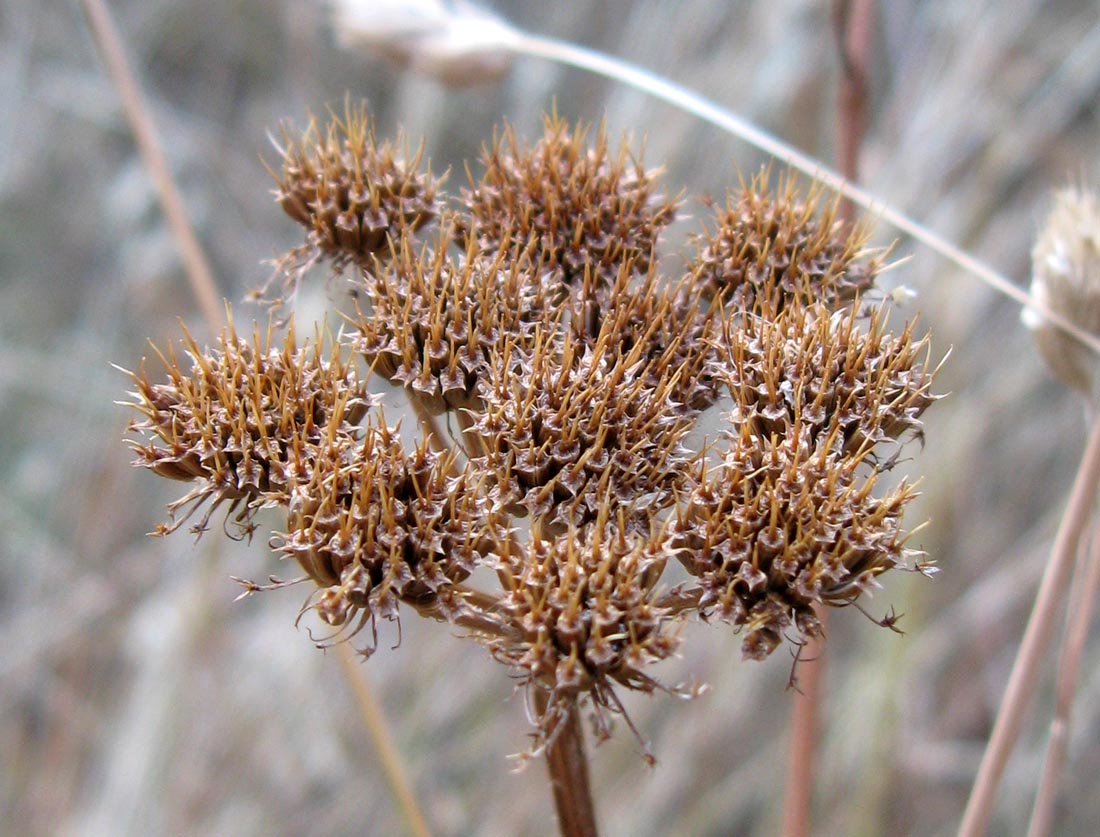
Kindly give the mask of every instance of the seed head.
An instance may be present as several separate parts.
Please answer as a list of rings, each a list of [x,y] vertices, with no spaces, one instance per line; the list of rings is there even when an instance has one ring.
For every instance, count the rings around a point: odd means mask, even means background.
[[[914,340],[912,322],[897,336],[886,331],[887,309],[881,305],[863,312],[858,305],[833,312],[823,304],[792,303],[772,318],[749,316],[727,323],[713,369],[715,377],[724,380],[732,397],[731,421],[761,439],[787,435],[800,426],[813,443],[826,438],[841,452],[860,458],[881,442],[921,434],[920,416],[936,398],[931,392],[932,372],[927,366],[928,339]]]
[[[465,242],[474,241],[484,252],[510,251],[533,240],[545,269],[560,283],[576,286],[591,272],[591,279],[599,288],[613,285],[623,264],[629,264],[640,274],[647,272],[657,237],[674,216],[675,202],[664,200],[656,191],[656,171],[646,171],[624,143],[617,152],[611,152],[604,127],[597,129],[594,145],[588,143],[589,128],[581,124],[571,131],[566,121],[556,115],[545,117],[543,137],[531,147],[521,144],[509,125],[482,154],[484,172],[481,179],[462,191],[462,207],[457,219],[459,234]]]
[[[877,257],[860,262],[867,236],[866,229],[847,231],[836,215],[836,203],[820,207],[820,190],[812,189],[804,199],[799,193],[794,177],[783,178],[774,192],[767,188],[768,173],[764,171],[738,193],[727,198],[726,208],[717,213],[715,229],[697,237],[697,255],[689,266],[694,281],[707,298],[719,298],[725,307],[752,309],[754,305],[782,310],[786,300],[797,298],[805,302],[822,302],[833,308],[871,287],[881,263]]]
[[[485,170],[425,244],[415,239],[434,214],[436,183],[376,143],[364,111],[351,110],[320,139],[315,127],[285,153],[279,193],[285,209],[310,229],[304,262],[327,257],[337,269],[351,264],[357,308],[341,338],[352,353],[296,346],[291,330],[283,350],[227,334],[216,351],[203,352],[188,338],[189,372],[167,356],[168,382],[155,385],[138,372],[134,404],[149,442],[135,445],[138,465],[197,486],[170,509],[228,503],[244,524],[261,504],[283,508],[287,523],[270,541],[275,553],[296,560],[316,587],[310,607],[342,637],[408,610],[451,624],[483,643],[536,693],[536,749],[543,749],[582,699],[594,707],[600,732],[609,730],[605,711],[622,712],[615,688],[657,689],[648,667],[675,652],[679,625],[691,614],[727,621],[742,635],[743,655],[761,660],[789,636],[796,644],[822,633],[813,607],[854,605],[883,572],[912,563],[902,513],[916,494],[910,484],[878,485],[905,442],[921,434],[921,415],[935,400],[926,339],[915,338],[913,324],[889,331],[885,301],[867,302],[879,257],[864,258],[864,233],[850,232],[787,181],[774,193],[759,176],[718,214],[716,230],[700,239],[694,264],[677,282],[665,279],[654,248],[675,207],[655,194],[654,177],[625,148],[610,152],[605,134],[547,117],[542,138],[529,148],[507,126],[484,155]],[[361,367],[403,387],[426,431],[406,444],[366,391]],[[692,451],[687,444],[703,410],[718,402],[726,409],[724,433]],[[667,592],[658,585],[670,559],[681,563],[690,580]],[[436,452],[444,436],[437,415],[445,415],[454,450]]]
[[[436,194],[441,181],[433,177],[428,169],[421,171],[423,145],[409,158],[406,142],[399,136],[397,142],[378,143],[365,103],[355,106],[347,103],[343,118],[333,115],[323,130],[312,117],[306,130],[297,137],[284,127],[279,172],[271,171],[277,185],[275,197],[286,213],[306,229],[306,243],[281,259],[280,269],[288,278],[292,293],[304,272],[320,259],[329,259],[338,273],[349,265],[371,270],[376,256],[388,254],[391,241],[413,233],[437,217]]]
[[[293,325],[287,330],[280,349],[273,345],[271,328],[262,337],[257,327],[250,341],[238,337],[231,320],[215,349],[203,351],[187,332],[183,346],[192,366],[184,372],[170,347],[165,354],[154,348],[167,370],[167,382],[152,384],[143,366],[136,373],[128,372],[137,387],[129,403],[142,417],[130,429],[150,441],[130,443],[137,457],[134,464],[173,479],[197,482],[196,488],[168,507],[174,522],[158,531],[161,535],[177,528],[208,500],[211,506],[196,530],[200,535],[215,508],[228,501],[231,512],[240,509],[237,522],[247,522],[258,505],[286,505],[293,484],[309,480],[318,447],[337,439],[354,438],[359,423],[378,399],[367,391],[354,364],[342,358],[338,345],[326,347],[320,334],[311,345],[297,346]]]
[[[813,441],[808,427],[795,425],[788,435],[760,438],[745,425],[730,435],[731,445],[717,468],[700,462],[687,501],[678,508],[670,528],[669,549],[703,588],[698,609],[727,621],[744,632],[742,651],[746,658],[763,659],[777,647],[790,627],[803,637],[817,637],[821,633],[813,604],[847,605],[874,587],[876,576],[907,561],[901,524],[903,508],[915,495],[906,483],[878,498],[872,495],[876,476],[863,457],[840,454],[830,436]]]
[[[444,410],[475,405],[481,393],[477,383],[485,378],[492,358],[509,350],[520,353],[533,343],[538,328],[549,329],[562,308],[549,298],[538,278],[538,267],[528,252],[510,253],[502,250],[491,257],[472,249],[458,258],[449,253],[450,230],[441,230],[434,249],[425,247],[418,252],[406,238],[392,259],[365,279],[365,291],[370,303],[369,311],[358,310],[352,344],[379,373],[402,385],[434,415]]]
[[[545,689],[551,696],[546,714],[538,720],[543,737],[552,730],[555,711],[582,695],[590,695],[595,706],[616,706],[612,688],[615,683],[634,690],[651,691],[658,685],[645,671],[650,664],[671,656],[679,645],[672,618],[657,603],[656,582],[665,566],[659,537],[646,537],[629,531],[622,520],[611,524],[605,513],[590,524],[550,536],[536,525],[528,542],[514,552],[502,554],[495,564],[505,589],[495,614],[509,629],[509,637],[488,642],[494,656],[521,672],[522,679]]]
[[[1095,193],[1066,188],[1055,195],[1054,205],[1035,243],[1032,253],[1033,270],[1030,294],[1049,309],[1064,316],[1089,333],[1100,333],[1100,200]],[[1057,379],[1095,404],[1098,394],[1097,359],[1092,351],[1048,322],[1035,309],[1027,308],[1023,314],[1024,323],[1028,325],[1046,363]]]
[[[281,554],[294,558],[321,589],[313,606],[325,623],[341,627],[361,611],[363,619],[396,617],[398,601],[414,602],[434,600],[470,574],[486,550],[507,539],[508,531],[490,515],[476,478],[468,467],[455,475],[454,457],[437,454],[423,443],[407,454],[396,429],[371,421],[360,440],[347,439],[326,451],[326,467],[315,468],[310,480],[295,487],[288,510],[287,531],[276,536],[273,545]]]
[[[610,315],[603,319],[592,343],[569,330],[538,336],[531,353],[513,352],[494,357],[487,382],[480,388],[483,410],[471,423],[470,433],[479,439],[481,453],[473,458],[495,480],[491,495],[498,507],[517,513],[527,513],[550,524],[581,526],[597,518],[606,505],[630,510],[630,518],[645,517],[668,504],[688,453],[680,443],[693,422],[676,399],[681,368],[672,367],[668,354],[648,355],[650,334],[639,333],[633,346],[622,339],[624,319]]]

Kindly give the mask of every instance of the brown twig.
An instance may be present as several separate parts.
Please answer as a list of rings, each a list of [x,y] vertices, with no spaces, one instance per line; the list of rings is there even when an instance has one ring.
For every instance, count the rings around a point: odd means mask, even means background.
[[[579,708],[574,702],[553,733],[546,755],[547,764],[553,792],[560,833],[565,837],[594,837],[598,834],[594,807],[590,790],[588,764],[584,746],[583,730],[579,718]],[[549,696],[545,690],[536,688],[535,694],[536,710],[541,716],[548,706]]]
[[[138,83],[128,63],[117,29],[103,0],[82,0],[91,29],[113,83],[119,95],[140,154],[153,180],[164,215],[177,244],[192,291],[212,334],[219,332],[222,316],[222,309],[212,271],[203,249],[195,234],[181,196],[170,171],[151,117],[142,97]]]
[[[362,717],[366,725],[388,785],[403,814],[409,834],[415,837],[430,837],[431,833],[417,803],[398,751],[389,734],[383,711],[355,657],[355,653],[347,642],[337,644],[338,657],[347,680],[351,686]]]
[[[1086,642],[1096,599],[1100,593],[1100,532],[1093,532],[1090,550],[1079,559],[1071,584],[1072,591],[1057,674],[1055,705],[1042,775],[1028,831],[1029,837],[1045,837],[1051,833],[1059,783],[1065,761],[1079,666]]]
[[[824,698],[825,644],[822,639],[810,641],[802,651],[808,656],[800,662],[799,693],[794,694],[781,833],[789,837],[806,837],[810,832],[815,753],[820,711]],[[837,94],[837,146],[838,168],[843,178],[855,182],[858,178],[858,156],[866,121],[867,68],[874,0],[835,0],[832,10],[842,71]],[[839,218],[850,224],[855,214],[855,205],[845,197],[838,207]],[[826,610],[818,605],[816,612],[824,635],[827,624]]]
[[[874,0],[834,0],[832,14],[842,72],[837,90],[837,164],[839,172],[849,181],[858,181],[860,148],[866,127],[867,113],[869,48],[874,18]],[[853,202],[845,196],[839,207],[839,215],[844,221],[851,222],[855,209]]]
[[[1085,453],[1078,471],[1066,511],[1062,519],[996,720],[960,825],[959,837],[977,837],[986,831],[996,790],[1020,728],[1024,713],[1035,686],[1040,665],[1044,659],[1054,627],[1058,607],[1062,603],[1080,538],[1092,512],[1100,478],[1100,418],[1093,423]]]
[[[797,660],[798,672],[797,688],[793,696],[781,833],[786,837],[805,837],[810,834],[814,768],[820,709],[824,696],[825,646],[823,640],[809,641],[799,653],[806,656]],[[827,619],[825,609],[819,606],[815,609],[824,631]]]

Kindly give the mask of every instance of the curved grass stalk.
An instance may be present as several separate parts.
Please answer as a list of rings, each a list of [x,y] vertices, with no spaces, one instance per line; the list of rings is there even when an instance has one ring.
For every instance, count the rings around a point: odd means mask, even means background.
[[[744,141],[831,189],[843,197],[952,262],[998,292],[1027,308],[1035,311],[1100,355],[1100,339],[1034,299],[1004,275],[907,215],[885,203],[819,161],[760,128],[748,120],[714,103],[688,88],[621,59],[569,42],[510,29],[499,45],[518,54],[539,57],[588,71],[631,86],[697,117]]]

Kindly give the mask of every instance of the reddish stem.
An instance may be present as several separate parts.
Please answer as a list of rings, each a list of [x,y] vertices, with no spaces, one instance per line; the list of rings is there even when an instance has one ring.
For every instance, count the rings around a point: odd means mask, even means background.
[[[574,701],[551,734],[552,742],[547,750],[546,758],[559,824],[560,833],[565,837],[598,837],[594,805],[590,791],[588,763],[584,747],[584,738],[579,716],[579,708]],[[538,688],[535,694],[536,710],[540,715],[545,713],[549,698],[547,692]]]
[[[1063,602],[1081,535],[1092,513],[1100,479],[1100,419],[1094,419],[1087,446],[1077,474],[1068,505],[1061,522],[1009,680],[959,831],[960,837],[978,837],[986,832],[996,790],[1023,721],[1024,714],[1037,682],[1040,667],[1046,658],[1059,607]]]
[[[787,837],[806,837],[810,832],[814,766],[820,708],[824,700],[825,649],[823,639],[827,621],[825,609],[819,605],[816,610],[822,629],[822,639],[810,641],[804,650],[809,659],[801,663],[799,686],[801,693],[795,696],[791,722],[789,755],[781,833]],[[835,0],[832,10],[842,70],[837,97],[837,165],[842,176],[850,181],[857,181],[859,149],[866,123],[867,69],[875,0]],[[855,207],[847,198],[839,204],[839,217],[849,224],[853,219]]]

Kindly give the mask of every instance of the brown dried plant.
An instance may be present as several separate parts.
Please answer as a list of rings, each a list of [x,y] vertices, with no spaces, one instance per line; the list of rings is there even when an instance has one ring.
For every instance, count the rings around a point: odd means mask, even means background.
[[[156,384],[142,366],[133,377],[137,465],[197,485],[171,508],[173,530],[205,504],[199,532],[219,505],[250,533],[257,508],[277,507],[285,522],[270,542],[276,554],[294,559],[317,587],[309,602],[337,641],[407,610],[460,627],[511,669],[534,696],[535,753],[553,744],[582,702],[593,707],[601,735],[621,708],[615,689],[665,690],[650,668],[677,651],[681,623],[692,616],[724,622],[741,635],[743,656],[763,660],[787,638],[796,646],[822,633],[813,605],[856,606],[891,568],[932,572],[902,523],[914,486],[884,479],[905,442],[921,434],[920,414],[933,402],[930,350],[911,323],[893,332],[874,282],[884,254],[867,249],[865,230],[851,230],[789,179],[771,191],[765,174],[741,186],[696,241],[681,276],[664,275],[657,240],[677,209],[625,143],[614,151],[605,132],[547,117],[542,138],[527,146],[506,125],[483,152],[481,172],[445,204],[418,151],[409,159],[375,140],[365,108],[349,108],[343,117],[284,141],[275,174],[278,203],[306,229],[306,242],[281,262],[291,290],[311,263],[327,259],[356,293],[346,332],[299,347],[291,326],[280,349],[269,333],[242,341],[230,325],[216,347],[203,350],[187,336],[185,364],[170,350],[159,353],[168,374]],[[400,387],[425,419],[418,434],[389,425],[366,385],[370,373]],[[705,444],[688,446],[703,415],[722,426]],[[449,445],[430,417],[443,415],[457,428]],[[689,580],[669,588],[668,564],[682,566]]]

